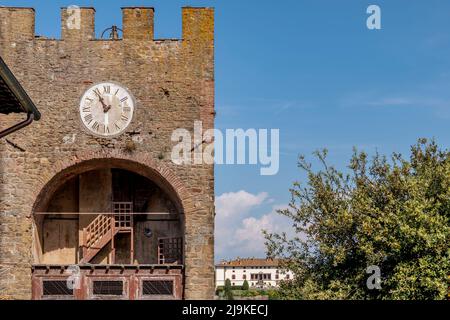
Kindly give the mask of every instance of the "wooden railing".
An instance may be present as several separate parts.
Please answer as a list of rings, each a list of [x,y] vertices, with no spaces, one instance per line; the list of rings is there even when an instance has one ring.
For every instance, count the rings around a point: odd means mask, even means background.
[[[183,299],[183,287],[184,267],[180,265],[171,265],[167,266],[155,265],[110,265],[105,273],[105,267],[101,265],[80,265],[77,274],[77,284],[72,291],[67,286],[67,282],[72,273],[69,265],[33,265],[31,281],[32,289],[32,300],[101,300],[120,299],[143,300]],[[96,292],[95,288],[102,284],[103,281],[108,282],[122,282],[122,292],[114,292],[118,295],[113,296],[109,295],[107,291],[102,290]],[[168,286],[168,282],[172,282],[172,286]]]
[[[112,234],[115,232],[111,229],[115,228],[114,219],[112,216],[104,215],[100,215],[94,219],[85,229],[84,234],[84,245],[88,248],[94,247],[95,244],[108,233]]]
[[[133,210],[133,202],[112,202],[113,214],[99,214],[87,227],[83,229],[83,241],[82,245],[83,251],[83,256],[80,263],[89,263],[101,249],[109,243],[111,243],[111,260],[114,261],[115,259],[114,236],[119,232],[130,233],[131,237],[130,244],[130,259],[132,264],[134,259]]]
[[[99,214],[88,226],[83,229],[82,254],[80,264],[89,263],[98,254],[103,247],[110,243],[111,247],[110,259],[110,263],[115,263],[115,255],[114,238],[117,233],[130,233],[130,263],[133,264],[134,258],[134,235],[133,206],[131,202],[113,202],[113,212],[110,214]],[[158,264],[183,264],[183,237],[171,237],[169,238],[158,238]]]
[[[82,263],[88,263],[109,241],[113,241],[114,236],[117,232],[115,225],[115,221],[114,216],[102,214],[96,217],[87,227],[83,229],[83,254]]]

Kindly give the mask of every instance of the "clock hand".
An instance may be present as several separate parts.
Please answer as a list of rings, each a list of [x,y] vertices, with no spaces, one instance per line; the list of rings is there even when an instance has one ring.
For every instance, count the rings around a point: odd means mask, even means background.
[[[105,104],[104,99],[100,96],[101,95],[96,92],[98,91],[94,91],[97,96],[99,97],[99,101],[100,101],[103,107],[103,111],[106,113],[109,109],[106,108],[109,107]]]
[[[109,115],[106,111],[105,116],[105,124],[104,122],[105,128],[108,127],[109,123]]]
[[[104,111],[105,113],[109,111],[112,107],[109,103],[107,106],[105,102],[104,107]],[[103,99],[102,99],[103,101],[105,100]]]

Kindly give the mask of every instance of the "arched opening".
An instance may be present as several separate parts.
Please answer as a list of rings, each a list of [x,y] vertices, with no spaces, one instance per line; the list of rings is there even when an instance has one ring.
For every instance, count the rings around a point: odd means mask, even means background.
[[[46,298],[46,292],[55,297],[63,296],[68,292],[79,298],[93,298],[95,285],[101,281],[91,276],[99,276],[108,278],[105,283],[110,284],[114,282],[121,283],[118,290],[124,298],[145,298],[145,287],[152,293],[147,298],[166,296],[167,298],[180,297],[182,290],[182,273],[184,262],[184,214],[181,201],[174,187],[154,170],[143,165],[126,160],[96,159],[67,168],[55,176],[40,193],[34,206],[33,251],[34,262],[33,271],[34,298]],[[78,268],[89,270],[89,274],[83,284],[88,286],[67,291],[66,287],[61,291],[61,283],[55,282],[54,278],[58,273],[63,278],[71,275],[61,271],[75,266]],[[114,272],[103,273],[106,268],[121,268],[120,277]],[[144,272],[146,279],[140,277],[140,269],[151,269],[151,276]],[[96,297],[109,296],[108,292],[100,292]],[[59,268],[59,271],[49,272],[49,268]],[[126,276],[125,267],[133,272]],[[167,276],[167,269],[171,271],[172,278]],[[152,284],[154,279],[158,284]]]

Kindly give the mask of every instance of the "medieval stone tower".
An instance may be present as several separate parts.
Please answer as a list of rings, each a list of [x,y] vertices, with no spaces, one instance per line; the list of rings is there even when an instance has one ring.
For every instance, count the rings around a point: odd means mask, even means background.
[[[202,121],[204,131],[214,127],[214,9],[186,7],[182,9],[182,39],[154,39],[154,9],[146,7],[123,7],[123,36],[107,40],[95,38],[95,8],[62,8],[62,39],[50,39],[35,35],[35,11],[31,8],[0,7],[0,54],[23,86],[42,114],[41,120],[0,142],[0,295],[9,299],[208,299],[214,296],[214,179],[213,164],[178,165],[171,161],[172,133],[177,127],[193,131],[195,121]],[[1,119],[3,128],[17,121],[17,115]]]

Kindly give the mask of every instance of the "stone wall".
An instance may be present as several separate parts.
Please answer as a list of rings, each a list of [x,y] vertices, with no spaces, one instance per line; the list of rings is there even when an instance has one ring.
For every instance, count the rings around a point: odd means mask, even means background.
[[[1,295],[12,298],[30,299],[31,295],[31,264],[35,261],[30,249],[35,241],[33,212],[57,186],[67,180],[72,172],[121,164],[124,169],[142,172],[159,180],[179,198],[185,214],[185,246],[186,262],[185,297],[189,299],[212,298],[214,291],[213,235],[214,231],[214,174],[212,165],[179,166],[171,162],[171,134],[175,128],[185,128],[193,132],[194,121],[202,119],[204,130],[214,126],[214,11],[208,8],[182,8],[183,32],[181,40],[153,40],[153,8],[124,8],[124,37],[119,41],[93,39],[95,9],[82,8],[80,30],[66,30],[67,9],[62,10],[62,40],[34,36],[35,13],[33,9],[0,7],[0,54],[24,87],[43,115],[40,121],[0,141],[0,271],[5,270],[0,282]],[[113,139],[96,138],[84,130],[79,119],[78,106],[83,93],[90,85],[103,81],[115,81],[129,88],[137,100],[137,110],[131,126],[125,134]],[[0,127],[6,127],[22,116],[1,117]]]

